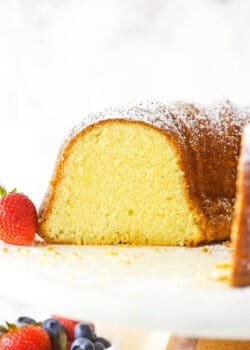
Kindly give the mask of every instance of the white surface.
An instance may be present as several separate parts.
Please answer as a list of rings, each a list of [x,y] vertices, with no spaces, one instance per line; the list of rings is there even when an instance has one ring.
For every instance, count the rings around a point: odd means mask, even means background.
[[[229,287],[227,281],[218,281],[218,277],[229,275],[229,268],[219,268],[220,264],[230,262],[229,249],[221,245],[209,246],[209,252],[203,252],[201,248],[165,248],[135,247],[131,248],[121,247],[56,246],[51,250],[47,247],[22,248],[19,252],[17,247],[8,247],[8,253],[0,248],[1,281],[8,279],[8,283],[1,283],[1,299],[8,301],[20,303],[35,308],[39,307],[54,313],[64,314],[78,319],[83,318],[105,323],[147,329],[163,329],[194,336],[210,336],[244,338],[249,337],[250,311],[248,307],[250,298],[250,289],[234,289]]]

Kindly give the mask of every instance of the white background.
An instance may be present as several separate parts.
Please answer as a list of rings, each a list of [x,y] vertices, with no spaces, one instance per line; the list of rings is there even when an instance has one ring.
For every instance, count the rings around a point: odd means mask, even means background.
[[[127,103],[132,100],[153,98],[171,101],[178,99],[193,100],[199,102],[211,102],[227,97],[238,103],[250,104],[250,44],[250,0],[81,0],[0,0],[0,182],[9,188],[16,187],[30,196],[38,205],[42,198],[48,182],[60,144],[70,129],[90,112],[95,112],[107,106]]]
[[[0,181],[10,189],[16,187],[30,196],[39,205],[47,185],[60,144],[70,129],[84,118],[88,113],[97,111],[107,106],[127,103],[136,99],[149,99],[153,98],[170,101],[184,99],[207,104],[227,97],[240,104],[250,104],[250,0],[89,0],[0,0]],[[4,308],[4,301],[1,310],[2,315],[12,314],[19,307],[12,305],[13,309]]]

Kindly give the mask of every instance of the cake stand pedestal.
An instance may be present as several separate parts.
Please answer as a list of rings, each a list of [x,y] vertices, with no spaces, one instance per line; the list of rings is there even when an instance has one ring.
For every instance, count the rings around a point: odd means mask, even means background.
[[[250,341],[238,340],[219,340],[191,338],[187,338],[178,336],[170,336],[166,349],[167,350],[250,350]]]
[[[249,339],[250,309],[250,288],[240,289],[229,287],[228,282],[230,258],[230,248],[223,245],[214,245],[206,247],[189,248],[171,247],[119,247],[67,246],[57,245],[22,248],[0,244],[0,259],[1,279],[0,298],[21,304],[59,314],[79,319],[84,318],[107,324],[112,324],[150,330],[168,330],[177,334],[194,337],[244,339]]]

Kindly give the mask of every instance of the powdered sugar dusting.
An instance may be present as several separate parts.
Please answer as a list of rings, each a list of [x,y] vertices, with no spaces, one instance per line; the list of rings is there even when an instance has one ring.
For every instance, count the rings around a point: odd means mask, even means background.
[[[73,129],[69,135],[70,138],[82,131],[86,127],[97,122],[110,119],[122,119],[138,121],[142,121],[164,130],[174,130],[179,133],[183,130],[183,127],[193,130],[195,128],[200,131],[205,130],[210,133],[220,136],[225,136],[225,133],[228,127],[236,128],[240,133],[243,127],[249,122],[250,124],[250,109],[246,107],[244,108],[240,108],[231,103],[228,99],[222,102],[213,106],[205,107],[188,103],[178,102],[171,104],[167,104],[157,101],[149,101],[130,104],[126,106],[122,106],[117,108],[107,108],[102,112],[91,114],[84,119],[78,126]]]

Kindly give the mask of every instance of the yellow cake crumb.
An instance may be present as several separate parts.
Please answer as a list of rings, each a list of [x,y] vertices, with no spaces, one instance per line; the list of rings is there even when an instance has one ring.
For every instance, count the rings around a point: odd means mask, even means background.
[[[8,253],[9,251],[7,247],[3,247],[2,250],[4,253]]]
[[[46,250],[51,251],[55,249],[54,246],[47,246]]]
[[[226,282],[229,281],[229,276],[227,275],[219,275],[221,276],[217,276],[216,280],[219,281],[223,282],[226,281]]]
[[[116,251],[114,250],[108,250],[110,251],[106,251],[105,254],[105,255],[116,256],[120,254]]]
[[[217,269],[218,268],[223,269],[230,268],[231,264],[230,266],[230,263],[226,262],[221,262],[223,263],[218,263],[215,265]]]
[[[133,256],[135,259],[138,259],[142,257],[142,255],[141,254],[138,254]]]
[[[128,264],[127,265],[131,264],[131,260],[129,259],[121,259],[120,262],[124,264]]]
[[[154,252],[161,253],[167,252],[167,248],[160,247],[156,247],[154,250],[156,251]]]
[[[223,241],[223,245],[227,247],[232,247],[232,242],[228,240],[224,242]]]
[[[208,247],[207,246],[203,246],[201,249],[201,251],[205,253],[208,252]]]

